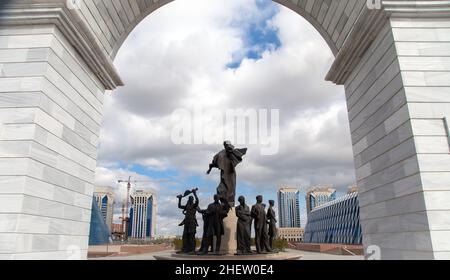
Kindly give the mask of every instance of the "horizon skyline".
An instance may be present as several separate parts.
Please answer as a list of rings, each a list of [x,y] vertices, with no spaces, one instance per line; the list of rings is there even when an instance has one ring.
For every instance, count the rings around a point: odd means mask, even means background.
[[[303,214],[306,210],[306,199],[307,191],[312,188],[316,187],[316,185],[312,186],[304,187],[299,187],[282,185],[282,186],[277,187],[277,192],[283,189],[293,190],[297,190],[304,195],[300,195],[300,201],[304,200],[304,203],[300,203],[301,223],[301,228],[305,228],[307,221],[307,216],[304,217]],[[138,191],[142,191],[151,193],[155,199],[156,205],[156,213],[158,212],[157,208],[158,202],[158,194],[151,189],[141,188],[135,188],[134,192]],[[114,196],[113,200],[114,200],[113,204],[114,210],[122,210],[122,206],[125,201],[121,201],[120,200],[118,204]],[[113,224],[121,224],[121,213],[114,212],[115,214],[113,217]],[[346,195],[346,192],[337,191],[336,199],[337,199]],[[157,230],[158,232],[158,219],[156,219],[156,223],[155,230],[156,237],[158,237]],[[162,236],[180,236],[182,235],[174,233],[170,233]],[[278,199],[275,199],[276,213],[278,216]],[[130,214],[129,213],[131,208],[131,203],[126,213]],[[265,202],[267,202],[272,199],[263,198]],[[110,186],[95,186],[98,187],[106,187],[114,189]],[[248,203],[248,197],[246,197],[248,206],[253,204]],[[131,196],[133,193],[132,188],[129,195]],[[208,205],[212,200],[207,203],[201,205]],[[333,185],[326,185],[331,187]],[[193,188],[198,186],[192,186]],[[182,217],[181,213],[179,217]]]

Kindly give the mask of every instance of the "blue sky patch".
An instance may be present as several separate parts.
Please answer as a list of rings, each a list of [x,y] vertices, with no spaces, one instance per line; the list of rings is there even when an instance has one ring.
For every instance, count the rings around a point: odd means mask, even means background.
[[[258,60],[262,58],[262,54],[267,51],[273,51],[277,49],[281,46],[281,42],[278,36],[278,29],[269,24],[270,21],[279,11],[277,4],[270,0],[255,0],[258,11],[257,16],[250,17],[243,15],[232,23],[232,26],[242,30],[243,49],[233,54],[232,62],[228,63],[226,68],[235,69],[239,68],[244,59]]]

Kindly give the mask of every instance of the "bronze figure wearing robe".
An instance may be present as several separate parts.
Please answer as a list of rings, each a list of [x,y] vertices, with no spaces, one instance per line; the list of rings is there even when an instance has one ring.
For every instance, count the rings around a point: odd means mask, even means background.
[[[197,210],[199,202],[196,192],[196,190],[192,190],[194,197],[190,196],[185,206],[181,205],[181,201],[183,197],[182,195],[178,196],[179,201],[178,204],[178,208],[182,209],[185,216],[184,220],[178,226],[184,226],[183,233],[183,242],[182,253],[194,253],[196,245],[195,240],[196,229],[198,226],[196,215]]]
[[[207,254],[209,248],[213,243],[213,238],[216,237],[216,243],[215,253],[219,253],[221,245],[221,238],[224,233],[224,227],[223,220],[227,215],[230,208],[229,208],[228,204],[224,204],[220,202],[218,195],[214,195],[214,203],[210,204],[207,209],[201,212],[203,214],[207,216],[207,227],[205,228],[206,232],[204,234],[205,242],[203,245],[203,251],[200,253]]]
[[[267,212],[267,220],[268,226],[269,244],[271,248],[272,250],[273,248],[273,240],[277,238],[277,229],[276,225],[277,221],[273,207],[274,207],[274,202],[275,201],[271,200],[269,202],[269,208]]]
[[[235,212],[238,219],[237,224],[237,230],[236,234],[237,238],[237,255],[251,254],[251,224],[252,220],[251,218],[250,209],[245,203],[245,198],[242,196],[237,200],[241,203],[235,208]]]
[[[258,200],[256,204],[252,206],[251,212],[251,216],[254,220],[255,236],[256,249],[259,254],[266,252],[270,252],[272,251],[270,247],[269,242],[267,223],[267,218],[265,210],[265,206],[262,202],[263,199],[262,196],[257,196],[256,200]]]
[[[235,202],[236,182],[236,174],[235,167],[242,161],[242,157],[246,154],[247,150],[246,148],[242,149],[237,149],[227,140],[224,144],[225,149],[215,155],[212,162],[209,166],[209,169],[206,174],[210,174],[212,168],[217,168],[221,170],[220,182],[217,188],[217,192],[222,202],[229,202],[230,207],[234,207]]]

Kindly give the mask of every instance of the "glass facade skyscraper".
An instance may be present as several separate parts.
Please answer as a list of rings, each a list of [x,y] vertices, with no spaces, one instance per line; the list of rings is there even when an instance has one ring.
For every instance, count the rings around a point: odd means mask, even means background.
[[[336,191],[334,188],[326,186],[323,186],[319,187],[313,187],[309,189],[306,195],[306,208],[308,216],[310,212],[315,208],[319,206],[334,200],[336,199]]]
[[[111,232],[113,219],[114,202],[114,198],[115,196],[112,188],[110,187],[98,187],[98,185],[95,189],[94,195],[94,199],[104,221],[108,227]]]
[[[358,194],[357,192],[352,192],[340,198],[317,207],[309,213],[307,224],[305,229],[304,240],[305,243],[326,243],[349,244],[362,244],[362,232],[360,224]]]
[[[297,228],[301,227],[300,212],[300,190],[293,188],[280,188],[278,192],[279,221],[279,228]]]
[[[90,225],[89,241],[89,245],[103,245],[109,243],[111,239],[111,235],[110,230],[104,220],[101,211],[98,206],[95,196],[92,201],[92,205]]]
[[[136,190],[131,196],[130,221],[129,231],[128,234],[130,238],[135,239],[152,239],[155,235],[155,212],[156,200],[153,193],[146,191],[140,190]]]

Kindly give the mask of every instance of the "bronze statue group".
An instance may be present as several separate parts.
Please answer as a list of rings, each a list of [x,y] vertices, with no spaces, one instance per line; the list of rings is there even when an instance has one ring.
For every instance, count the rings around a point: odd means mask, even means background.
[[[221,255],[221,241],[224,234],[224,225],[223,221],[228,215],[231,208],[228,202],[217,195],[214,196],[214,202],[208,205],[205,210],[199,209],[199,200],[197,194],[197,189],[186,191],[184,195],[179,195],[178,207],[183,210],[185,217],[180,226],[184,226],[183,235],[183,245],[180,253],[205,255],[211,253],[215,255]],[[240,196],[238,200],[239,204],[235,209],[237,220],[237,227],[236,234],[237,242],[236,246],[237,255],[250,255],[255,253],[251,249],[251,225],[254,224],[255,236],[256,253],[260,254],[277,252],[273,248],[273,241],[277,234],[276,221],[273,199],[269,201],[269,207],[266,213],[266,206],[263,202],[263,196],[256,196],[256,204],[250,209],[245,200],[245,196]],[[201,245],[198,253],[196,250],[196,240],[195,236],[198,225],[196,217],[197,212],[203,215],[203,235]],[[182,198],[192,194],[185,205],[181,204]]]
[[[199,212],[203,217],[203,234],[201,246],[198,254],[208,254],[210,251],[216,254],[220,254],[221,243],[224,232],[224,225],[223,220],[228,216],[229,212],[235,205],[236,181],[236,167],[242,160],[243,156],[247,153],[247,149],[236,149],[228,140],[223,143],[224,149],[215,155],[206,174],[210,174],[213,168],[220,169],[220,182],[213,202],[205,210],[199,209],[199,200],[197,194],[198,189],[187,191],[182,195],[178,195],[178,207],[183,210],[185,217],[180,226],[184,226],[183,235],[183,245],[180,253],[191,254],[196,254],[196,247],[195,236],[198,225],[195,213]],[[256,204],[252,206],[251,210],[246,204],[245,198],[242,196],[238,198],[239,204],[235,209],[237,219],[237,254],[242,255],[253,254],[251,247],[251,224],[254,223],[256,252],[260,254],[270,252],[274,252],[273,247],[273,241],[277,234],[275,213],[273,200],[269,201],[269,208],[266,213],[266,206],[263,202],[263,196],[256,196]],[[189,196],[187,203],[184,205],[181,204],[182,198]],[[213,248],[214,240],[215,236],[215,248]]]
[[[273,248],[273,241],[277,235],[277,230],[276,225],[277,221],[275,215],[273,199],[269,201],[269,208],[266,213],[265,207],[267,206],[263,202],[263,197],[260,195],[256,197],[256,204],[252,206],[251,210],[246,204],[245,197],[241,195],[238,200],[239,204],[235,209],[238,218],[237,227],[237,254],[240,255],[253,254],[251,247],[251,224],[254,223],[256,251],[258,254],[276,252]]]

